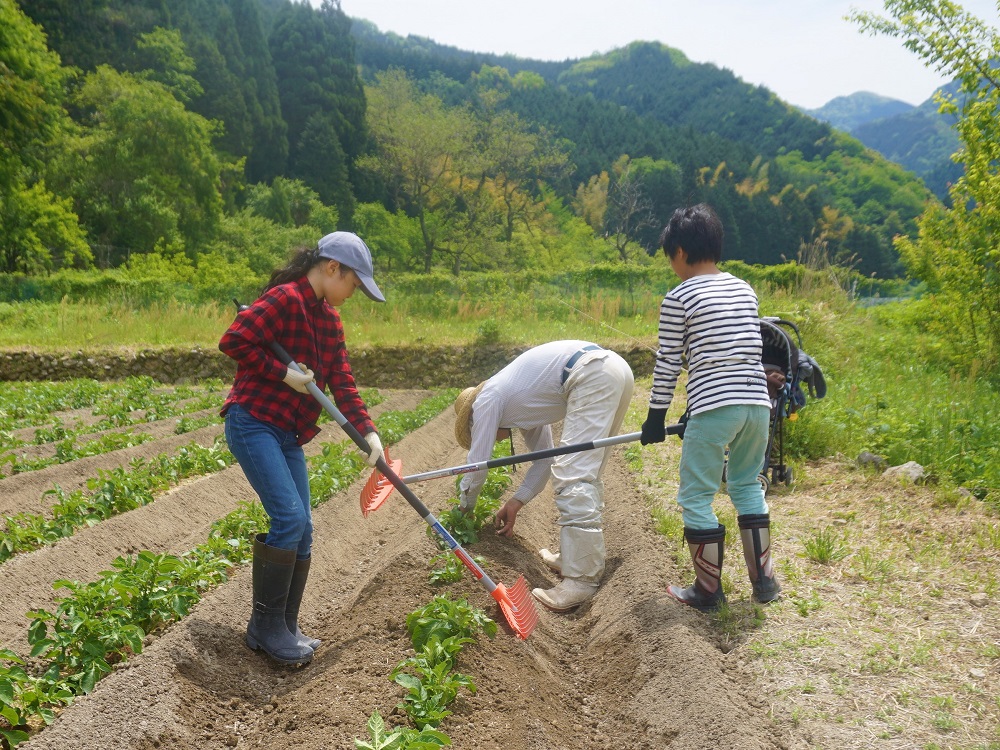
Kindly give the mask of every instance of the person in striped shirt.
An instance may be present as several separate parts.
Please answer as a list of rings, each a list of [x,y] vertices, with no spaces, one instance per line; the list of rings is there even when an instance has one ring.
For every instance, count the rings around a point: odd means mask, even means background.
[[[373,466],[382,452],[381,441],[356,386],[347,355],[344,332],[337,309],[359,288],[375,302],[385,301],[374,280],[371,253],[361,238],[351,232],[334,232],[323,237],[315,247],[302,249],[285,267],[274,271],[262,295],[239,314],[220,340],[219,348],[238,363],[233,386],[223,406],[226,440],[270,519],[269,531],[256,537],[253,550],[253,608],[246,635],[246,645],[288,665],[308,662],[321,641],[301,634],[297,619],[311,561],[312,531],[309,480],[302,446],[318,434],[317,420],[322,408],[308,391],[307,383],[329,389],[341,412],[364,436],[371,449],[367,462]],[[268,344],[277,341],[306,372],[300,372],[283,364],[271,351]]]
[[[668,586],[670,596],[701,611],[712,611],[726,601],[721,582],[725,532],[711,506],[726,471],[726,489],[737,511],[743,546],[755,600],[764,603],[776,599],[780,591],[771,560],[769,511],[758,475],[762,468],[768,439],[771,403],[761,359],[762,349],[757,295],[749,284],[719,269],[725,230],[711,206],[702,204],[675,210],[659,241],[681,283],[667,294],[660,305],[659,340],[647,418],[642,427],[642,445],[665,440],[665,420],[685,358],[687,363],[687,420],[680,463],[677,500],[682,510],[685,533],[697,577],[691,587]],[[725,450],[729,447],[728,468]]]

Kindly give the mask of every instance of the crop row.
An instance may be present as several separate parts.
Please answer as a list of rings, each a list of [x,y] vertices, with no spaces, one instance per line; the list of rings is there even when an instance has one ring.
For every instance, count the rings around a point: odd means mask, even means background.
[[[117,515],[151,503],[163,491],[187,478],[206,475],[226,468],[235,461],[220,435],[212,446],[205,447],[193,441],[171,455],[161,454],[150,460],[138,458],[130,462],[128,468],[121,467],[98,474],[87,481],[86,488],[67,492],[57,485],[43,494],[56,498],[50,517],[36,513],[21,513],[3,517],[4,529],[0,533],[0,563],[19,553],[34,550],[71,535],[79,528],[92,525]],[[382,401],[377,391],[365,391],[363,395],[370,406]],[[400,429],[392,426],[400,421],[399,417],[389,417],[390,428],[398,433]]]
[[[91,380],[77,380],[61,382],[19,383],[0,383],[0,453],[26,444],[24,440],[12,435],[12,430],[36,426],[33,444],[38,445],[67,439],[87,432],[91,433],[142,422],[149,422],[220,406],[225,391],[221,381],[211,380],[196,388],[188,386],[166,387],[147,377],[131,377],[121,382],[101,383]],[[63,411],[90,408],[93,414],[103,417],[96,423],[79,429],[67,428],[54,414]]]
[[[497,625],[481,609],[472,607],[464,600],[456,601],[443,594],[407,616],[405,624],[415,653],[401,661],[388,676],[406,691],[397,707],[409,717],[415,727],[388,727],[379,711],[374,711],[367,722],[368,739],[354,738],[355,750],[429,750],[451,744],[450,737],[438,729],[440,722],[452,713],[448,708],[462,687],[475,694],[477,688],[471,677],[455,671],[458,657],[465,645],[476,642],[475,635],[481,631],[491,638],[497,633]],[[498,508],[501,495],[510,482],[507,468],[490,469],[474,510],[470,514],[459,511],[457,490],[451,497],[450,508],[437,515],[438,519],[461,545],[475,543],[484,524],[489,522]],[[430,579],[433,584],[453,583],[462,579],[465,567],[431,528],[427,533],[435,540],[440,551],[432,558]],[[504,449],[498,446],[494,454],[500,454]]]
[[[68,593],[59,599],[55,611],[39,610],[29,612],[30,669],[23,657],[8,649],[0,651],[0,744],[5,750],[26,740],[31,727],[50,723],[59,707],[69,704],[75,696],[92,690],[97,680],[111,672],[115,665],[142,651],[144,637],[185,616],[207,590],[226,580],[230,570],[252,557],[251,540],[269,524],[258,502],[239,502],[237,509],[213,524],[207,541],[184,555],[154,554],[145,550],[134,556],[119,557],[98,580],[83,584],[66,580],[56,581],[53,586]],[[332,494],[350,485],[369,467],[350,442],[324,444],[322,452],[309,458],[310,486],[314,506],[326,501]],[[408,414],[388,412],[375,420],[387,443],[422,425],[452,402],[456,393],[448,391],[432,396]]]

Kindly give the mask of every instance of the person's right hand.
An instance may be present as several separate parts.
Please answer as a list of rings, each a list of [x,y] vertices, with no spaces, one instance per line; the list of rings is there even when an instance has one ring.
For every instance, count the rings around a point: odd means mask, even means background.
[[[288,386],[301,393],[308,393],[307,384],[314,381],[314,372],[303,365],[300,365],[305,372],[300,372],[291,367],[288,368],[283,380]]]
[[[666,409],[658,409],[650,408],[648,411],[646,421],[642,424],[640,441],[642,445],[647,445],[653,443],[663,442],[666,436],[665,431],[665,423]]]
[[[524,504],[520,501],[514,499],[510,499],[497,511],[494,521],[496,530],[498,534],[508,537],[512,536],[517,514],[523,508]]]

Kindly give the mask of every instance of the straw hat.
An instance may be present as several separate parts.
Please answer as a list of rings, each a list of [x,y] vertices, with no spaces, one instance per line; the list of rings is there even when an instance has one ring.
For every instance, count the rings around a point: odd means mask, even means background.
[[[477,397],[485,385],[485,381],[476,386],[467,388],[460,393],[455,402],[454,406],[456,414],[455,437],[460,446],[467,450],[471,448],[472,437],[471,432],[472,415],[473,405]]]

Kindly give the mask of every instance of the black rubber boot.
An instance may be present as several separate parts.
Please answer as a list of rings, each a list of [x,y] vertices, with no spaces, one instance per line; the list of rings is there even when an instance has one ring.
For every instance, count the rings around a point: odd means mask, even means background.
[[[298,614],[312,559],[308,558],[303,560],[296,559],[289,589],[288,598],[285,609],[285,622],[290,633],[314,651],[321,645],[321,641],[304,635],[299,628],[297,621]]]
[[[696,581],[688,588],[670,585],[667,592],[677,600],[703,612],[712,612],[727,601],[721,583],[721,573],[724,555],[725,527],[720,524],[717,529],[701,530],[685,528],[685,538],[688,543],[696,574]]]
[[[780,586],[773,571],[770,549],[770,525],[769,514],[749,514],[738,516],[744,555],[753,589],[753,599],[759,603],[768,603],[780,597]]]
[[[296,550],[284,550],[264,544],[265,534],[259,534],[255,537],[253,560],[253,610],[247,627],[246,640],[247,646],[254,650],[263,650],[273,659],[283,664],[305,664],[313,658],[313,650],[288,631],[285,621],[285,611],[295,564]]]

